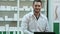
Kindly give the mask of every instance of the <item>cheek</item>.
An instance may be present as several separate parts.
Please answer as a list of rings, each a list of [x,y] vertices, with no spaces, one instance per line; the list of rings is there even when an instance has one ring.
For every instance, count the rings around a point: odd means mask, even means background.
[[[41,10],[41,6],[39,9]]]
[[[42,8],[42,6],[38,7],[41,8]]]

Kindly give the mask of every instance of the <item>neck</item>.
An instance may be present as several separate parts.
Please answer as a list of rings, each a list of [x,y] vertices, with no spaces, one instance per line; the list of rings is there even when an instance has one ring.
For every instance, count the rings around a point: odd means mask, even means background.
[[[37,18],[40,14],[41,13],[34,13],[34,14]]]

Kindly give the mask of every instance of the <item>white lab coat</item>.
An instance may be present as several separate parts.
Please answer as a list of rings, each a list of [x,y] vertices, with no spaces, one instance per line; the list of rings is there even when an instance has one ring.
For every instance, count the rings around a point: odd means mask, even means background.
[[[33,13],[34,12],[31,12],[27,14],[23,17],[21,25],[23,32],[29,34],[33,34],[35,32],[49,32],[49,27],[48,22],[46,17],[41,14],[38,20],[36,18]]]

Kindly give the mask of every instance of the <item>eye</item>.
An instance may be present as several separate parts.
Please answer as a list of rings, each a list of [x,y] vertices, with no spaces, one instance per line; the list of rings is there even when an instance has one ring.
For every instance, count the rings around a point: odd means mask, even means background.
[[[37,6],[40,7],[40,5]]]
[[[40,7],[40,5],[35,5],[35,7]]]
[[[37,7],[37,5],[34,6]]]

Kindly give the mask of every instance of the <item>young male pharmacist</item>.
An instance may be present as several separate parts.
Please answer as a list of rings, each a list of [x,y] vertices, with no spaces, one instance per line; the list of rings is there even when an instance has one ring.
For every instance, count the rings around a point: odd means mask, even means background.
[[[33,3],[32,8],[33,6],[33,12],[31,12],[27,14],[23,17],[21,25],[22,29],[25,34],[33,34],[35,32],[49,32],[49,27],[47,18],[42,14],[41,14],[42,2],[41,0],[34,0]]]

